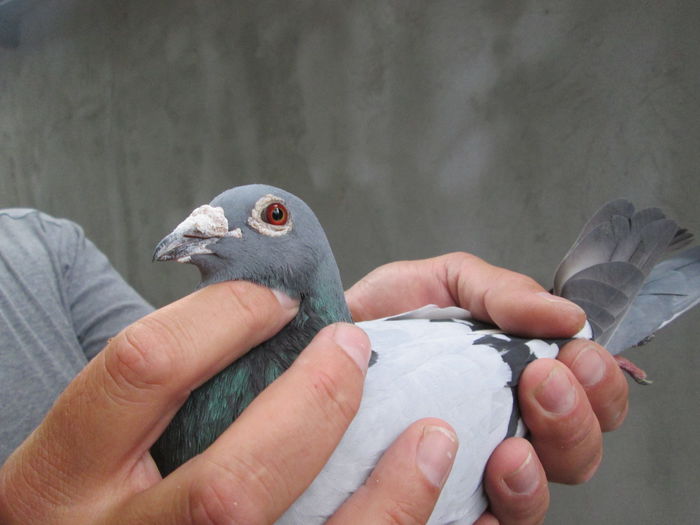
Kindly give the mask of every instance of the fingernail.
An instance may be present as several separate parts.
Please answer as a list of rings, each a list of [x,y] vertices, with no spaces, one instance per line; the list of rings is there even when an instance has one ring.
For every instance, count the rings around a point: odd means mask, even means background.
[[[538,485],[538,470],[532,458],[532,453],[530,452],[524,462],[514,471],[504,477],[504,481],[509,489],[514,493],[522,495],[534,493]]]
[[[272,293],[277,299],[279,303],[284,309],[294,311],[298,310],[300,302],[298,299],[294,299],[285,293],[280,290],[276,289],[271,289]]]
[[[443,486],[450,472],[458,447],[458,440],[456,435],[448,429],[442,427],[429,425],[425,427],[417,448],[416,463],[418,467],[429,482],[440,489]]]
[[[554,365],[548,376],[536,389],[534,395],[539,404],[546,410],[555,414],[563,414],[568,412],[573,408],[576,397],[576,392],[567,375],[557,366]]]
[[[344,323],[338,323],[335,327],[332,338],[351,359],[353,360],[364,374],[368,367],[371,350],[368,338],[364,332],[359,328],[353,325]]]
[[[601,380],[605,372],[605,364],[602,358],[593,346],[586,346],[577,356],[572,365],[572,371],[582,385],[588,387],[595,385]]]

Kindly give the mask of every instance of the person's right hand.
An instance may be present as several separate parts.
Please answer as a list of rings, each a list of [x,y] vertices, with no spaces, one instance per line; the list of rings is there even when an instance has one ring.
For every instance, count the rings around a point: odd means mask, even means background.
[[[272,336],[291,320],[299,308],[286,297],[279,299],[267,289],[244,282],[229,282],[210,286],[157,311],[123,330],[67,387],[43,421],[0,469],[0,522],[4,524],[87,523],[272,523],[308,486],[326,462],[358,409],[370,348],[366,335],[353,325],[339,324],[324,328],[283,375],[264,390],[211,447],[162,479],[148,451],[192,389],[260,342]],[[428,519],[457,448],[448,425],[440,421],[422,420],[409,427],[383,457],[370,478],[383,483],[367,483],[338,510],[334,523],[357,523],[370,516],[391,516],[395,523],[419,523]]]
[[[602,431],[613,430],[621,425],[627,411],[628,384],[611,354],[592,341],[575,340],[566,345],[555,359],[538,359],[527,366],[519,381],[518,396],[522,417],[530,432],[530,441],[520,438],[508,438],[493,451],[484,474],[484,486],[491,509],[476,522],[480,525],[499,523],[539,523],[544,520],[549,502],[547,480],[570,484],[582,483],[594,475],[602,456]],[[507,332],[530,337],[559,338],[571,337],[584,325],[585,313],[571,302],[549,294],[531,278],[490,264],[470,254],[452,253],[429,259],[388,263],[372,271],[345,293],[355,320],[365,320],[394,315],[429,304],[467,308],[476,318],[495,323]]]

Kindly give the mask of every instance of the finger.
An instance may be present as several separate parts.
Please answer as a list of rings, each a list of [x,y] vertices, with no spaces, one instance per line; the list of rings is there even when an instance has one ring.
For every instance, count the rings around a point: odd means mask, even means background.
[[[497,523],[506,524],[534,524],[543,522],[549,503],[549,494],[545,472],[532,446],[527,440],[520,438],[510,438],[497,447],[490,458],[485,471],[484,486],[490,505],[490,512],[498,519]],[[492,518],[484,515],[482,525],[489,523]]]
[[[49,457],[70,485],[86,484],[97,485],[96,480],[114,477],[115,470],[132,468],[160,433],[191,390],[253,346],[275,334],[296,313],[296,306],[285,308],[268,289],[245,282],[228,282],[206,288],[155,312],[122,331],[79,375],[59,398],[25,451],[26,462]],[[40,473],[54,471],[45,465],[35,466]]]
[[[564,299],[549,294],[534,280],[524,275],[491,265],[478,258],[460,253],[445,258],[447,284],[451,289],[459,304],[469,310],[478,318],[490,320],[506,331],[515,334],[537,337],[566,337],[574,334],[582,328],[585,322],[585,313],[576,305]]]
[[[499,525],[499,521],[492,513],[487,510],[475,521],[473,525]]]
[[[412,424],[392,445],[384,454],[368,479],[338,510],[328,522],[333,525],[367,523],[423,524],[428,520],[438,499],[442,487],[451,469],[458,446],[457,438],[452,428],[443,421],[435,419],[423,419]]]
[[[550,481],[573,484],[586,481],[593,475],[602,458],[602,437],[599,424],[583,389],[572,373],[564,364],[552,359],[538,359],[526,367],[519,382],[519,404],[523,419],[531,433],[531,440]]]
[[[355,321],[369,320],[393,315],[421,307],[427,304],[436,304],[440,306],[449,306],[457,304],[451,294],[442,277],[445,269],[442,257],[422,260],[394,262],[378,267],[360,280],[346,292],[346,300]]]
[[[334,450],[358,409],[370,351],[368,337],[358,328],[344,323],[324,328],[295,361],[291,367],[257,397],[229,429],[216,440],[206,451],[178,469],[158,484],[133,499],[128,511],[120,510],[119,515],[122,522],[135,523],[156,521],[167,523],[270,523],[275,521],[314,479]]]
[[[599,345],[591,341],[583,340],[576,340],[567,344],[560,352],[557,359],[569,367],[578,381],[583,387],[594,412],[598,419],[602,431],[610,431],[619,427],[623,422],[628,410],[628,385],[627,381],[612,355]]]
[[[441,306],[455,305],[468,309],[477,318],[492,322],[510,333],[535,337],[568,337],[578,332],[584,325],[585,313],[574,303],[548,293],[537,283],[529,277],[491,265],[479,258],[465,253],[453,253],[431,259],[393,263],[379,268],[368,275],[347,291],[346,296],[355,320],[363,320],[392,315],[432,303]],[[406,282],[412,283],[407,293],[402,293]],[[396,289],[403,289],[401,294],[396,294]]]

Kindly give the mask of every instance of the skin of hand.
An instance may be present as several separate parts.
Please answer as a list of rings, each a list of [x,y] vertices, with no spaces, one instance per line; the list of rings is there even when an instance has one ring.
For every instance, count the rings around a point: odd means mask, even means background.
[[[521,414],[530,432],[530,441],[520,438],[508,438],[493,452],[486,469],[484,482],[491,508],[476,522],[480,525],[517,523],[522,524],[543,522],[549,503],[547,480],[570,484],[582,483],[593,476],[602,458],[602,431],[610,431],[622,424],[628,408],[628,384],[612,356],[600,346],[590,341],[577,340],[565,345],[556,360],[540,359],[527,366],[520,380],[518,389]],[[392,315],[431,303],[442,307],[456,305],[469,310],[477,318],[492,322],[508,332],[529,337],[569,337],[581,330],[586,316],[579,307],[564,299],[550,295],[535,281],[523,275],[493,266],[474,256],[464,253],[453,253],[431,259],[391,263],[375,269],[346,292],[346,296],[355,320],[360,321]]]

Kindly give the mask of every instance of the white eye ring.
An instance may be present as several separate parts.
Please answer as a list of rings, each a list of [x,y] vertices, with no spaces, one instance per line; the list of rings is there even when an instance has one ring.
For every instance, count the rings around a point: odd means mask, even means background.
[[[262,234],[273,237],[278,237],[286,234],[292,230],[293,222],[290,216],[285,225],[273,225],[263,220],[263,214],[268,206],[275,203],[285,204],[284,200],[271,194],[267,194],[258,200],[252,210],[247,222],[250,227]]]

